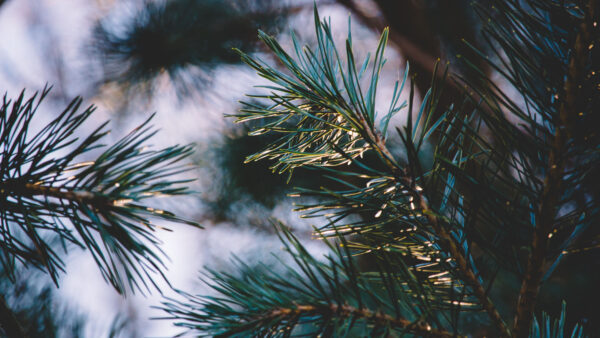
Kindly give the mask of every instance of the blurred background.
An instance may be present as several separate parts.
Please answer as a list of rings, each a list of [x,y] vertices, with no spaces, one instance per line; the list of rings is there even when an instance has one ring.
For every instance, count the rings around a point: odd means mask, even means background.
[[[195,293],[209,292],[199,279],[205,266],[222,270],[230,269],[230,256],[235,254],[251,265],[260,261],[273,262],[272,252],[280,252],[281,246],[268,221],[269,217],[277,218],[289,225],[314,253],[326,253],[324,245],[311,239],[311,225],[319,225],[320,219],[302,219],[292,211],[294,201],[286,195],[294,185],[319,187],[319,176],[299,171],[287,186],[286,178],[271,174],[268,163],[243,164],[244,159],[270,141],[270,136],[248,137],[247,126],[236,125],[224,115],[236,113],[246,94],[258,91],[254,86],[266,83],[240,62],[232,48],[238,48],[257,57],[274,62],[256,38],[258,28],[276,37],[284,47],[290,47],[290,33],[296,34],[303,43],[314,42],[313,0],[120,0],[0,0],[0,90],[12,99],[25,89],[29,95],[49,84],[54,88],[41,107],[40,125],[62,110],[76,95],[99,108],[80,132],[88,133],[104,120],[110,120],[112,141],[116,140],[156,112],[153,124],[161,130],[152,141],[155,147],[196,143],[196,155],[191,159],[197,167],[192,173],[194,195],[176,200],[164,201],[167,209],[200,222],[207,229],[199,230],[181,225],[165,224],[172,232],[159,233],[165,253],[169,258],[167,276],[173,287]],[[353,44],[359,59],[375,49],[380,31],[390,26],[390,43],[386,55],[388,60],[382,76],[378,100],[385,109],[395,81],[401,76],[408,60],[419,98],[428,89],[436,60],[452,61],[452,70],[468,77],[468,69],[458,61],[472,53],[460,42],[465,38],[478,47],[480,22],[466,0],[317,0],[321,17],[330,17],[340,47],[347,35],[348,17],[352,18]],[[81,251],[70,250],[67,269],[57,290],[44,274],[24,268],[16,284],[0,279],[2,293],[34,336],[71,336],[104,337],[171,336],[181,331],[168,320],[150,320],[164,314],[150,306],[160,305],[161,294],[120,296],[104,283],[92,259]],[[449,103],[457,89],[449,85],[444,97]],[[585,317],[585,301],[575,294],[572,298],[581,301],[581,317]],[[401,124],[406,117],[398,114],[392,124]],[[504,282],[509,290],[516,286],[508,277]],[[165,286],[162,291],[168,296],[174,293]],[[591,282],[582,277],[581,285]],[[560,302],[549,306],[559,309]]]

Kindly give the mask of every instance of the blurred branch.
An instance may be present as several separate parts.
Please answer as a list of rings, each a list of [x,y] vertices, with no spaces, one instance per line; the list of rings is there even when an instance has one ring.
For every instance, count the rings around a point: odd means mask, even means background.
[[[439,48],[435,48],[435,44],[428,42],[428,50],[412,42],[403,32],[399,31],[393,22],[385,22],[376,18],[369,16],[351,0],[337,0],[340,4],[346,7],[356,14],[362,22],[375,31],[382,31],[388,24],[390,28],[390,39],[397,47],[400,51],[411,63],[411,68],[415,68],[414,65],[417,65],[429,74],[433,74],[435,64],[439,54]],[[429,87],[430,77],[427,77],[426,89]]]
[[[27,337],[26,333],[13,312],[8,306],[4,297],[0,294],[0,327],[5,335],[10,338],[22,338]],[[0,0],[0,5],[4,2]]]
[[[442,113],[456,98],[464,96],[464,89],[461,84],[448,79],[443,72],[435,72],[435,64],[442,59],[447,65],[451,74],[467,73],[461,75],[468,79],[478,75],[469,73],[471,67],[464,67],[462,59],[474,63],[485,73],[489,73],[489,68],[487,64],[480,62],[476,52],[472,47],[479,48],[472,23],[465,11],[464,3],[446,2],[442,1],[437,4],[437,11],[446,14],[450,12],[454,18],[451,24],[445,22],[444,18],[431,10],[421,8],[412,1],[397,1],[373,0],[381,13],[380,17],[371,16],[362,9],[352,0],[337,0],[337,2],[352,11],[367,26],[377,32],[389,27],[390,33],[389,38],[410,64],[412,76],[422,96],[429,90],[432,79],[442,80],[444,84],[444,94],[440,98],[438,115]],[[444,55],[442,48],[444,42],[452,47],[454,55]],[[477,93],[471,93],[474,103],[480,99]],[[439,20],[444,21],[437,24],[441,27],[432,27]],[[471,45],[467,45],[464,41],[468,41]]]

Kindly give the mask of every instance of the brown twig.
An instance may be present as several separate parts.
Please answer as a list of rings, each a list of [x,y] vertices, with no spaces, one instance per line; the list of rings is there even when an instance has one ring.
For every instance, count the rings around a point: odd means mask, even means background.
[[[289,317],[298,317],[304,315],[318,314],[328,316],[352,317],[361,318],[371,322],[383,325],[388,325],[395,328],[402,329],[422,337],[454,337],[454,335],[447,331],[435,329],[430,325],[421,321],[417,322],[413,322],[404,318],[393,316],[379,312],[374,312],[365,308],[358,308],[347,305],[327,304],[329,305],[297,305],[292,308],[277,308],[270,311],[257,318],[256,320],[271,322],[275,319]]]
[[[11,191],[19,195],[28,196],[39,196],[52,197],[73,202],[82,202],[90,204],[103,205],[109,205],[114,203],[115,201],[109,199],[104,196],[88,191],[77,190],[65,188],[48,186],[39,184],[27,183],[24,184],[17,181],[5,181],[0,183],[0,192]]]
[[[580,30],[576,37],[572,55],[569,61],[568,71],[564,86],[564,97],[559,107],[559,123],[555,128],[555,133],[552,148],[549,155],[548,164],[548,173],[545,178],[537,215],[538,220],[533,235],[530,255],[526,272],[521,287],[514,324],[514,333],[516,337],[527,337],[531,323],[544,272],[544,267],[546,256],[548,237],[553,228],[561,194],[563,189],[563,179],[565,167],[565,152],[567,145],[570,121],[576,116],[580,90],[579,85],[584,78],[586,62],[589,55],[588,47],[591,42],[591,27],[597,4],[596,0],[589,0],[587,8],[587,12],[580,26]]]
[[[95,194],[87,191],[82,191],[70,190],[62,188],[32,184],[30,183],[25,184],[25,188],[27,192],[33,195],[40,195],[49,196],[61,199],[64,199],[72,201],[91,201],[99,199]]]

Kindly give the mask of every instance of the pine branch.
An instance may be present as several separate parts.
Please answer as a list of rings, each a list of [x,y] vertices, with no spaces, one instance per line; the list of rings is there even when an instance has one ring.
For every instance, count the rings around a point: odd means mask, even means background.
[[[144,202],[153,197],[182,195],[189,192],[182,184],[190,181],[168,179],[173,175],[190,170],[177,164],[191,154],[191,146],[174,146],[159,150],[144,149],[143,145],[154,134],[148,120],[112,146],[106,148],[92,161],[82,161],[82,156],[94,149],[102,147],[99,142],[108,132],[103,130],[106,122],[85,138],[79,139],[72,135],[94,111],[93,107],[77,113],[82,100],[78,98],[72,101],[67,108],[37,133],[32,135],[30,126],[39,105],[50,90],[46,88],[36,101],[36,95],[26,101],[23,93],[13,103],[5,97],[0,116],[0,237],[1,263],[9,276],[14,275],[16,261],[46,270],[54,282],[58,284],[58,272],[64,269],[64,263],[50,241],[57,239],[65,252],[69,243],[88,249],[104,277],[120,292],[144,288],[149,291],[148,281],[153,287],[158,288],[150,273],[162,274],[163,264],[158,254],[153,251],[160,243],[153,233],[160,227],[150,221],[158,219],[196,225],[196,223],[182,219],[170,212],[147,206]],[[64,151],[63,157],[54,156],[59,151]]]
[[[424,190],[418,186],[415,179],[405,169],[400,167],[396,162],[392,154],[388,149],[384,139],[379,131],[370,126],[362,115],[358,115],[358,119],[363,127],[365,140],[368,140],[374,150],[377,151],[384,162],[392,172],[396,178],[410,193],[421,208],[422,213],[428,220],[441,240],[440,244],[449,253],[453,260],[455,260],[465,282],[470,286],[486,311],[501,333],[503,337],[510,337],[510,331],[489,297],[485,289],[473,272],[463,254],[457,245],[455,240],[439,221],[435,211],[431,209],[427,201],[424,197]],[[434,74],[438,74],[437,70],[434,70]],[[440,78],[444,80],[445,76]]]
[[[592,36],[593,23],[596,16],[597,1],[590,0],[584,8],[584,17],[579,27],[568,66],[567,74],[564,86],[564,97],[560,105],[558,120],[555,126],[555,132],[548,162],[548,173],[545,178],[539,205],[539,218],[533,236],[530,255],[526,272],[522,282],[514,324],[514,336],[519,337],[526,337],[530,327],[541,283],[545,272],[544,267],[547,254],[548,236],[553,229],[560,199],[563,194],[566,159],[565,153],[570,138],[572,119],[579,114],[577,108],[579,104],[581,90],[580,86],[586,75],[586,64],[589,57],[589,46],[593,43]]]
[[[432,210],[424,196],[423,188],[418,187],[415,179],[411,177],[405,169],[399,167],[390,151],[388,150],[384,140],[379,132],[373,129],[368,125],[363,117],[359,115],[359,119],[366,133],[365,138],[369,140],[373,149],[381,154],[382,158],[388,167],[394,174],[396,178],[406,189],[410,189],[410,193],[421,208],[422,213],[433,227],[437,236],[441,239],[441,245],[450,255],[457,265],[466,283],[473,289],[476,296],[485,310],[501,333],[503,337],[511,337],[510,331],[489,297],[485,289],[473,272],[463,254],[457,245],[455,240],[439,221],[434,210]]]
[[[104,72],[103,84],[115,85],[127,94],[127,98],[138,93],[151,94],[156,93],[158,80],[167,75],[179,98],[189,97],[210,82],[210,76],[205,75],[220,63],[237,63],[240,59],[231,51],[233,47],[248,49],[256,47],[256,28],[275,29],[290,15],[306,6],[282,6],[280,2],[271,0],[241,0],[234,3],[211,0],[204,1],[188,0],[173,0],[165,2],[146,2],[130,20],[121,20],[122,29],[114,30],[114,20],[99,20],[94,30],[94,57],[101,56],[99,60],[102,64]]]

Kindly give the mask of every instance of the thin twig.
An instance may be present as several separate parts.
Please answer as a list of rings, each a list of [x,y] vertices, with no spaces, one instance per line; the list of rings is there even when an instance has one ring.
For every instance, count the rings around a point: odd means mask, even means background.
[[[417,322],[413,322],[404,318],[393,316],[379,312],[374,312],[365,308],[358,308],[347,305],[328,304],[319,306],[315,305],[297,305],[292,308],[276,308],[258,317],[255,321],[261,321],[272,322],[274,319],[296,317],[307,315],[319,314],[325,316],[353,317],[362,319],[379,324],[388,325],[392,327],[405,330],[409,332],[420,336],[433,337],[453,337],[456,336],[447,331],[435,329],[430,325],[421,321]]]
[[[81,202],[89,204],[102,205],[114,205],[115,201],[108,198],[102,195],[88,191],[71,189],[60,187],[55,187],[38,184],[26,183],[24,184],[18,181],[5,181],[0,183],[0,194],[9,191],[24,196],[38,196],[51,197],[72,202]]]
[[[49,196],[61,199],[73,201],[88,202],[99,201],[100,197],[92,192],[86,191],[73,190],[55,187],[25,183],[25,188],[27,192],[33,195],[38,195]],[[108,199],[102,198],[102,200],[108,201]]]

